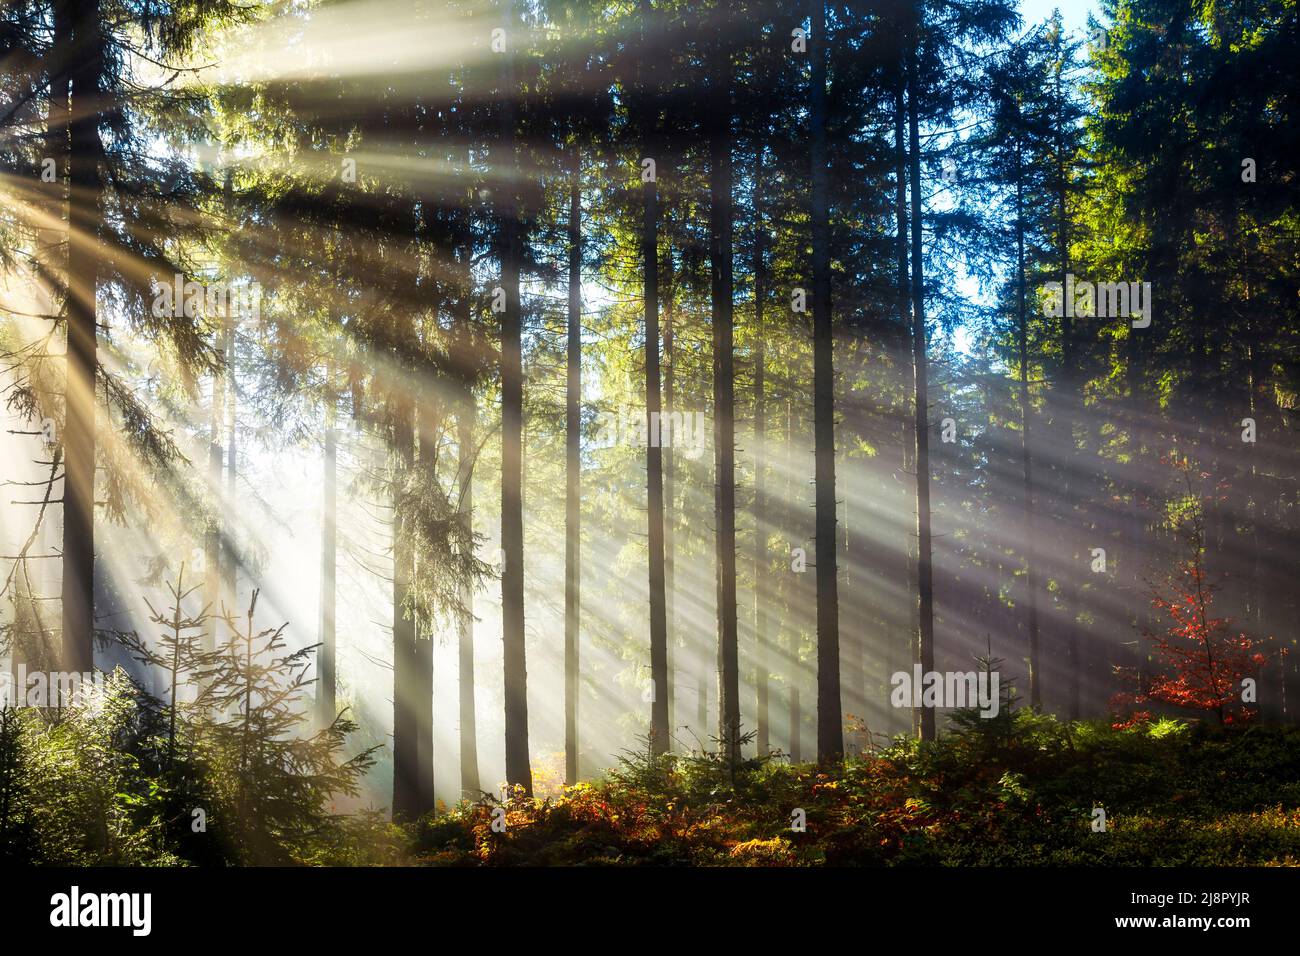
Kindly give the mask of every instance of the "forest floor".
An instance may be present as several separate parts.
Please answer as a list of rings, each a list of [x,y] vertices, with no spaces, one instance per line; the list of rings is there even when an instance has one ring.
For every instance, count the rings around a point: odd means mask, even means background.
[[[873,865],[1229,866],[1300,865],[1300,727],[1259,726],[1226,731],[1195,722],[1164,719],[1120,730],[1104,722],[1066,722],[1021,710],[1005,722],[967,718],[932,744],[900,739],[830,767],[790,763],[779,757],[743,760],[733,766],[711,753],[654,757],[647,751],[627,754],[601,781],[569,787],[559,797],[462,804],[418,823],[414,835],[416,861],[428,865],[563,865],[776,866]]]

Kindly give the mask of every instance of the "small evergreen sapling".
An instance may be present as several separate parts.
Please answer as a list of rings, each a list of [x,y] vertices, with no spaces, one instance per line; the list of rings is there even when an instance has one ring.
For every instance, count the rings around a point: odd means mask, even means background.
[[[171,767],[175,765],[177,748],[178,714],[184,708],[180,699],[180,688],[193,682],[194,673],[213,667],[216,662],[216,653],[204,651],[203,639],[210,617],[208,605],[195,615],[182,610],[184,603],[200,586],[184,588],[185,567],[182,563],[176,582],[167,586],[172,598],[172,606],[166,613],[157,609],[145,598],[151,616],[148,621],[164,629],[159,633],[157,648],[151,647],[132,632],[118,635],[120,641],[137,660],[149,666],[162,669],[169,677],[166,702],[160,704],[167,727],[164,760],[166,766]]]
[[[283,636],[288,624],[258,630],[254,622],[259,593],[255,589],[243,620],[223,614],[230,638],[214,653],[212,664],[195,675],[202,688],[199,699],[210,708],[210,718],[199,741],[203,762],[209,769],[215,805],[208,810],[209,825],[220,827],[230,853],[242,863],[275,865],[302,861],[341,822],[329,812],[329,799],[336,794],[357,795],[360,779],[374,763],[374,747],[344,761],[340,755],[348,735],[357,728],[344,710],[326,727],[308,735],[303,732],[311,725],[310,709],[304,701],[315,644],[289,652]]]

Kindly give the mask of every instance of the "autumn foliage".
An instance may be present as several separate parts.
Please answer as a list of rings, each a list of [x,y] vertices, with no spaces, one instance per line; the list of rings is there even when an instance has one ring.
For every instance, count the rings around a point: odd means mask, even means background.
[[[1154,702],[1214,713],[1222,725],[1240,724],[1254,717],[1253,700],[1243,693],[1245,678],[1256,678],[1267,661],[1261,642],[1234,628],[1231,619],[1211,613],[1219,582],[1211,578],[1206,569],[1205,505],[1210,499],[1199,493],[1196,482],[1210,478],[1205,472],[1195,472],[1186,459],[1165,459],[1180,472],[1185,494],[1171,506],[1171,522],[1183,548],[1183,555],[1172,572],[1149,588],[1151,604],[1165,621],[1161,629],[1142,629],[1159,671],[1146,679],[1145,686],[1129,671],[1122,672],[1137,688],[1113,697],[1112,708],[1126,715],[1116,726],[1127,726],[1151,719],[1151,713],[1142,706]]]

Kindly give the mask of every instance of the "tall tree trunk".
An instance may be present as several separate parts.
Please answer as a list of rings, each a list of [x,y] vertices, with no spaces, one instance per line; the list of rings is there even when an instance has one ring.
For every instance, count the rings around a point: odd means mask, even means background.
[[[667,662],[666,705],[670,730],[675,727],[676,674],[675,670],[674,543],[675,500],[674,493],[675,449],[670,445],[664,449],[665,520],[664,529],[665,613]],[[671,422],[675,410],[674,393],[674,313],[675,291],[671,243],[665,251],[664,265],[666,298],[663,331],[664,365],[663,369],[664,391],[664,414]]]
[[[579,688],[581,548],[580,466],[581,414],[581,276],[582,254],[581,213],[581,152],[576,145],[572,149],[570,180],[566,417],[565,618],[564,672],[565,676],[565,783],[575,785],[580,777],[578,726]]]
[[[232,321],[226,325],[225,348],[225,402],[227,414],[226,434],[227,438],[226,461],[227,501],[238,502],[238,424],[237,359],[238,330]],[[229,596],[233,605],[236,599],[240,558],[231,526],[228,522],[223,531],[223,559],[222,566],[225,594]]]
[[[666,753],[671,743],[667,696],[668,668],[664,534],[665,516],[663,473],[663,433],[661,387],[658,288],[658,201],[656,180],[652,177],[642,182],[643,219],[641,240],[644,275],[644,306],[646,410],[648,431],[647,452],[648,567],[649,589],[651,702],[650,743],[651,753]],[[657,88],[653,79],[643,85],[644,104],[642,139],[646,156],[654,159],[657,142]],[[642,44],[653,16],[651,0],[641,0]],[[677,437],[669,428],[669,442]]]
[[[223,547],[223,525],[220,514],[223,510],[220,505],[224,473],[225,451],[222,435],[225,427],[224,373],[217,369],[212,375],[212,391],[210,409],[208,455],[208,475],[210,490],[217,504],[218,514],[213,515],[205,537],[204,600],[216,613],[220,613],[223,595],[224,576]],[[215,645],[215,623],[207,629],[204,640],[210,650]],[[223,356],[225,351],[224,332],[220,342]]]
[[[854,530],[854,504],[852,483],[849,479],[851,471],[837,485],[844,498],[843,533],[840,546],[843,556],[843,593],[845,597],[841,610],[851,623],[846,633],[842,634],[840,642],[841,676],[841,713],[848,715],[857,715],[864,723],[867,715],[865,696],[865,654],[862,638],[869,628],[862,600],[865,588],[853,578],[856,568],[866,581],[870,579],[864,536]],[[862,350],[858,348],[847,356],[851,380],[861,380]],[[857,403],[845,402],[841,407],[846,415],[851,411],[861,409]],[[851,739],[845,746],[852,748],[855,742]],[[846,724],[842,718],[841,733]]]
[[[1061,497],[1072,526],[1076,525],[1074,496],[1071,491],[1079,462],[1074,435],[1078,402],[1072,319],[1063,308],[1061,335],[1061,362],[1062,374],[1061,425],[1058,429],[1066,446],[1062,455],[1064,478],[1061,484]],[[1076,576],[1080,572],[1077,547],[1071,545],[1066,552],[1071,564],[1071,572],[1061,577],[1061,602],[1065,613],[1066,643],[1070,674],[1070,698],[1068,716],[1072,720],[1080,717],[1080,629],[1078,621],[1079,587]],[[1063,131],[1058,124],[1056,141],[1057,153],[1057,251],[1060,264],[1060,281],[1064,290],[1069,267],[1069,225],[1067,213],[1068,168],[1064,151]],[[1055,72],[1056,100],[1063,103],[1061,66],[1059,62]]]
[[[908,258],[909,242],[907,199],[907,128],[905,98],[905,64],[900,56],[894,107],[896,214],[897,300],[901,345],[904,351],[910,346],[913,328]],[[916,423],[914,414],[907,414],[906,404],[915,396],[914,363],[905,362],[905,392],[902,420],[902,476],[915,474]],[[904,573],[905,595],[916,593],[917,585],[916,536],[907,535]],[[915,603],[909,603],[904,624],[905,644],[908,659],[914,654],[913,645],[918,626]]]
[[[320,612],[316,712],[319,726],[328,726],[337,716],[336,691],[336,617],[337,597],[336,580],[337,558],[337,396],[334,390],[334,363],[332,358],[326,363],[325,384],[325,421],[323,479],[323,511],[320,564]]]
[[[666,753],[671,742],[666,689],[668,680],[665,555],[665,515],[662,456],[663,421],[660,388],[658,309],[657,298],[657,240],[654,183],[646,183],[643,192],[645,207],[645,221],[642,238],[645,269],[645,335],[646,383],[648,430],[647,457],[651,707],[650,733],[652,753]]]
[[[788,630],[787,663],[788,697],[788,744],[791,763],[802,762],[802,716],[799,657],[800,625],[790,623]],[[795,488],[793,479],[795,463],[794,450],[796,440],[794,406],[789,399],[786,404],[786,440],[784,501],[794,502]],[[800,596],[801,589],[792,583],[800,579],[792,577],[789,592]],[[788,533],[787,541],[794,540],[794,536]],[[788,519],[792,510],[787,508],[786,515]],[[787,618],[791,611],[787,605]]]
[[[1141,372],[1144,357],[1141,338],[1142,330],[1132,328],[1130,323],[1125,340],[1129,463],[1127,471],[1128,512],[1123,523],[1123,549],[1119,559],[1128,591],[1129,613],[1132,624],[1139,689],[1144,694],[1149,687],[1151,662],[1144,630],[1153,623],[1149,600],[1141,583],[1145,571],[1141,556],[1145,547],[1149,556],[1155,552],[1156,543],[1147,540],[1142,463],[1146,461],[1146,443],[1143,431],[1143,408],[1148,407]]]
[[[218,514],[212,516],[205,543],[204,591],[206,603],[219,615],[225,597],[223,593],[225,548],[223,543],[225,509],[220,508],[225,452],[222,439],[225,426],[225,394],[227,387],[225,370],[218,368],[212,373],[212,392],[210,410],[208,465],[210,490],[218,504]],[[223,191],[224,211],[228,219],[232,214],[233,186],[232,171],[228,165],[224,175]],[[227,352],[232,331],[233,319],[228,310],[223,317],[221,335],[217,343],[224,357]],[[217,644],[218,621],[213,619],[203,634],[205,649],[212,650]]]
[[[739,759],[740,719],[736,574],[733,308],[731,122],[729,43],[724,22],[713,45],[713,111],[710,150],[710,242],[713,356],[715,369],[713,387],[715,478],[715,514],[719,687],[719,739],[730,767]]]
[[[769,701],[768,606],[769,588],[768,522],[766,492],[766,367],[764,309],[764,247],[765,229],[761,199],[764,147],[760,145],[757,150],[755,168],[754,297],[756,341],[754,383],[755,395],[754,430],[755,452],[755,540],[754,563],[755,663],[757,753],[760,757],[770,752]]]
[[[408,607],[413,574],[414,556],[408,524],[406,490],[415,461],[414,403],[404,389],[395,397],[393,441],[394,456],[392,508],[393,545],[392,612],[393,655],[393,820],[413,820],[419,815],[417,719],[418,709],[415,697],[418,691],[415,618]]]
[[[812,207],[814,422],[817,616],[818,762],[838,760],[843,755],[843,727],[841,699],[838,606],[834,425],[834,387],[826,126],[826,57],[828,49],[824,0],[816,0],[813,5],[811,41]]]
[[[708,714],[709,688],[712,681],[711,670],[706,659],[702,658],[697,663],[696,690],[696,720],[699,727],[708,727]]]
[[[71,120],[69,169],[70,215],[68,274],[65,420],[62,437],[64,465],[64,505],[62,610],[62,656],[65,670],[85,673],[94,668],[94,529],[96,446],[97,323],[96,290],[101,199],[99,117],[105,106],[100,88],[105,56],[98,0],[79,3],[72,39],[70,110]],[[71,26],[71,17],[59,17],[55,26]]]
[[[1257,629],[1265,622],[1261,612],[1263,597],[1261,563],[1263,542],[1260,532],[1264,506],[1262,472],[1256,443],[1248,446],[1245,466],[1246,496],[1249,503],[1249,525],[1248,544],[1250,555],[1246,589],[1248,617]],[[1264,350],[1259,341],[1262,336],[1259,331],[1255,331],[1256,340],[1248,346],[1248,406],[1251,417],[1258,423],[1264,420],[1268,398]],[[1246,312],[1251,315],[1249,278],[1246,285]]]
[[[468,577],[462,577],[458,590],[460,609],[458,616],[458,679],[460,782],[461,797],[477,797],[481,790],[477,754],[475,689],[474,621],[473,610],[474,589]],[[475,448],[474,428],[475,408],[472,389],[467,386],[462,396],[457,425],[459,505],[458,516],[467,528],[466,545],[467,556],[472,556],[475,549],[473,539],[473,475]],[[465,321],[468,322],[469,289],[467,283],[465,295]]]
[[[433,655],[434,637],[432,624],[427,615],[418,619],[414,646],[412,684],[412,705],[415,711],[416,817],[422,817],[436,808],[434,770],[432,709],[433,705]],[[436,461],[438,432],[441,426],[442,410],[437,398],[423,397],[418,414],[418,441],[419,481],[422,488],[437,488]],[[438,573],[438,569],[426,567],[424,556],[416,557],[418,573],[424,576]]]
[[[481,792],[477,750],[475,684],[474,614],[475,579],[463,574],[458,584],[459,609],[457,622],[460,785],[461,796],[476,799]],[[476,369],[467,365],[462,371],[462,383],[457,411],[457,449],[458,517],[464,529],[464,558],[473,558],[476,550],[473,522],[473,476],[476,456],[475,433],[476,405],[473,381]],[[475,195],[471,184],[461,192],[463,204],[457,223],[456,274],[459,294],[456,304],[455,323],[461,354],[468,360],[475,352],[472,319],[474,284],[472,271],[473,253],[472,205]],[[470,157],[467,141],[460,146],[459,164],[462,175],[470,176]]]
[[[908,51],[908,108],[911,192],[912,284],[912,328],[916,457],[918,636],[914,659],[926,674],[934,669],[933,597],[928,410],[928,379],[924,292],[922,205],[918,108],[918,72],[915,46]],[[935,714],[933,708],[920,707],[914,714],[914,729],[923,741],[935,738]]]
[[[1030,445],[1030,398],[1028,380],[1028,350],[1026,304],[1026,285],[1024,253],[1023,182],[1017,147],[1016,219],[1017,277],[1017,344],[1020,367],[1018,387],[1021,431],[1022,501],[1025,535],[1024,543],[1026,580],[1026,626],[1028,634],[1030,701],[1032,709],[1041,710],[1041,687],[1042,679],[1039,643],[1037,567],[1031,450]]]
[[[516,25],[513,3],[505,3],[504,20],[508,49],[502,56],[499,97],[501,110],[500,156],[496,164],[504,182],[497,188],[500,203],[501,281],[505,299],[501,333],[502,434],[501,541],[504,560],[502,588],[505,759],[507,783],[532,796],[532,780],[528,741],[528,711],[524,609],[524,548],[522,478],[523,388],[522,369],[522,317],[520,295],[522,242],[515,174],[519,172],[515,127],[514,32]]]

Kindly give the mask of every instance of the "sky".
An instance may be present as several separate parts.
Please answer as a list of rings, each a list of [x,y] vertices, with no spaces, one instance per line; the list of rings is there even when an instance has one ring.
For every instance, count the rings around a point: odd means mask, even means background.
[[[1100,19],[1099,6],[1095,0],[1022,0],[1019,5],[1021,13],[1027,23],[1037,22],[1049,17],[1055,8],[1060,8],[1067,27],[1072,32],[1084,29],[1087,24],[1087,16],[1090,11]]]
[[[1089,12],[1098,20],[1103,20],[1097,0],[1021,0],[1019,7],[1026,29],[1050,17],[1055,9],[1060,9],[1068,34],[1080,35],[1086,34]],[[981,293],[975,280],[969,277],[963,277],[958,280],[957,287],[971,301],[986,303],[991,300],[991,296]],[[970,331],[964,327],[958,327],[953,334],[953,345],[960,353],[969,354],[972,343]]]

